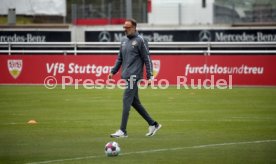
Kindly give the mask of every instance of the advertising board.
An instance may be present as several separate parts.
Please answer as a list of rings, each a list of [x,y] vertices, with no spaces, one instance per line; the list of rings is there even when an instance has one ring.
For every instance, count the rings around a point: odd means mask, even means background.
[[[276,73],[275,69],[276,63],[276,56],[270,55],[230,55],[205,56],[161,54],[161,55],[156,54],[151,56],[153,63],[153,73],[155,77],[155,83],[162,83],[172,85],[178,85],[178,83],[184,83],[188,85],[195,84],[202,84],[205,80],[209,80],[208,83],[212,80],[212,84],[220,80],[225,80],[227,85],[231,82],[232,85],[257,85],[276,86]],[[88,80],[89,82],[98,80],[102,84],[106,84],[107,75],[108,75],[117,57],[115,54],[102,55],[98,54],[92,54],[88,55],[74,56],[50,55],[0,55],[0,84],[43,84],[48,77],[54,77],[56,84],[69,83],[78,83],[82,84]],[[114,76],[116,81],[120,79],[120,72]]]

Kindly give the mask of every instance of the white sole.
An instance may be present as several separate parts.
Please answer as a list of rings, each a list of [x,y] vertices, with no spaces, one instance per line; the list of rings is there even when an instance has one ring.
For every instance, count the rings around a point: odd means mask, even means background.
[[[116,136],[110,135],[111,138],[127,138],[129,136]]]

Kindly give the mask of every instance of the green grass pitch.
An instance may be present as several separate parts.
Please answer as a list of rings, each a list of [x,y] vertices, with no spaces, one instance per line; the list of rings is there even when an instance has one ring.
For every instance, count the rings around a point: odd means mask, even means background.
[[[121,105],[123,90],[119,89],[89,89],[69,87],[65,89],[58,88],[51,90],[47,89],[43,86],[0,86],[0,163],[63,163],[67,164],[80,163],[94,164],[109,163],[153,164],[184,163],[230,163],[276,163],[276,88],[271,87],[265,88],[236,88],[223,90],[215,89],[211,90],[179,89],[170,86],[167,90],[156,89],[139,90],[141,101],[153,118],[160,122],[164,126],[154,137],[146,137],[148,126],[135,110],[131,109],[128,125],[128,138],[113,139],[108,136],[119,128],[121,117]],[[106,157],[104,153],[104,145],[110,141],[117,141],[120,145],[122,151],[118,157]],[[31,119],[37,120],[37,124],[26,124]]]

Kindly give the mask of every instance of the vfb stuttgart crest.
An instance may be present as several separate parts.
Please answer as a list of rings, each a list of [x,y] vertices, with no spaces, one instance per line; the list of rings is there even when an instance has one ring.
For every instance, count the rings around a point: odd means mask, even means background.
[[[8,68],[9,72],[14,79],[18,78],[18,77],[20,74],[22,70],[23,65],[23,61],[21,60],[8,60],[7,63],[8,61],[7,65],[8,63]]]
[[[153,74],[154,78],[156,78],[160,70],[160,64],[161,66],[160,60],[152,60],[153,68]]]

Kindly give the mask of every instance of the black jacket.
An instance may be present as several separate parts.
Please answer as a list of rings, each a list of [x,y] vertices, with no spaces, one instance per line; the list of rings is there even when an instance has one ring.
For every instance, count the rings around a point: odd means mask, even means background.
[[[143,37],[136,32],[133,36],[124,37],[121,42],[120,50],[115,64],[111,71],[112,74],[116,74],[122,65],[122,74],[121,78],[125,79],[129,79],[130,77],[131,76],[136,75],[135,79],[139,80],[143,78],[143,66],[145,65],[146,67],[147,79],[150,79],[153,75],[152,62],[149,56],[149,52],[148,43]]]

